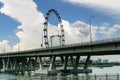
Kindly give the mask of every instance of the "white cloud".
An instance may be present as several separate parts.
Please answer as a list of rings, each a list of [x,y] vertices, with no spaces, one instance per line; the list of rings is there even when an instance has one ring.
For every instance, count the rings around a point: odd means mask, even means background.
[[[98,11],[105,13],[106,15],[110,15],[110,16],[115,18],[120,19],[120,0],[62,0],[68,2],[69,2],[76,5],[81,6],[88,7],[86,8],[91,8]]]
[[[67,43],[66,41],[67,45],[69,43],[76,43],[85,42],[89,42],[90,40],[90,25],[85,23],[85,22],[80,21],[76,21],[76,22],[70,24],[68,21],[63,20],[63,23],[65,27],[64,28],[67,34],[66,33],[67,36],[66,37]],[[97,31],[97,27],[95,26],[91,26],[92,28],[92,37],[93,41],[95,38],[95,34]]]
[[[18,30],[20,31],[16,32],[17,37],[19,38],[20,42],[14,46],[13,50],[17,49],[18,44],[20,45],[20,49],[24,49],[33,48],[40,47],[41,41],[41,36],[43,27],[42,23],[43,25],[44,18],[43,14],[40,12],[38,12],[37,7],[37,5],[32,1],[34,0],[9,0],[11,1],[5,0],[0,0],[1,3],[3,3],[3,7],[0,10],[1,13],[6,15],[16,20],[22,24],[19,27],[18,25]]]
[[[12,50],[11,46],[10,46],[8,41],[6,40],[4,40],[0,42],[0,53],[4,53],[9,52]]]
[[[29,25],[30,27],[31,23],[33,25],[41,22],[39,21],[40,19],[42,24],[43,20],[43,16],[41,12],[40,14],[37,10],[37,5],[32,1],[34,0],[10,0],[8,3],[8,0],[0,0],[0,2],[4,4],[4,5],[0,10],[0,12],[5,14],[17,20],[21,23],[23,24],[21,25]],[[25,23],[30,23],[30,25],[28,24]],[[39,18],[36,18],[37,17]]]
[[[111,36],[115,36],[113,35],[118,32],[120,28],[120,25],[118,24],[113,25],[112,27],[108,27],[102,26],[99,28],[99,33],[103,34],[104,35],[105,35],[110,38]]]
[[[102,31],[106,30],[107,28],[105,26],[101,26],[100,29]]]

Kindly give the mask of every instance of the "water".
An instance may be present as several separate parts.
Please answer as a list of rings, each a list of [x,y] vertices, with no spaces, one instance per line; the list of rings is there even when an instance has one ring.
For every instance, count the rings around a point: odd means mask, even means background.
[[[1,72],[0,76],[0,80],[120,80],[119,77],[120,77],[119,73],[120,75],[120,66],[116,66],[112,67],[107,67],[100,69],[102,68],[91,68],[93,71],[93,73],[91,73],[88,75],[83,74],[73,75],[60,76],[58,75],[54,76],[42,75],[32,75],[34,76],[27,75],[23,75],[17,74],[19,75],[7,74],[2,74]]]
[[[120,73],[120,66],[112,66],[114,67],[109,67],[99,68],[95,67],[97,68],[91,68],[93,72],[92,74],[102,75],[107,74],[112,75],[118,73]]]

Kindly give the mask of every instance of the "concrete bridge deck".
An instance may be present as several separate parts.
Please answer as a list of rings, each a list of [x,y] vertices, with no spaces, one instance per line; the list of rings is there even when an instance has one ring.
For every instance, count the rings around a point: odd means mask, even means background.
[[[72,44],[61,46],[56,46],[47,48],[43,48],[28,50],[16,52],[11,52],[0,54],[0,57],[20,57],[25,56],[23,57],[27,56],[25,57],[34,56],[48,56],[53,55],[57,56],[68,55],[78,55],[82,56],[91,55],[98,55],[96,56],[101,55],[116,55],[118,54],[119,56],[120,52],[120,39],[111,39],[109,40],[110,39],[106,40],[94,41],[90,43],[91,42],[80,43],[76,44]]]

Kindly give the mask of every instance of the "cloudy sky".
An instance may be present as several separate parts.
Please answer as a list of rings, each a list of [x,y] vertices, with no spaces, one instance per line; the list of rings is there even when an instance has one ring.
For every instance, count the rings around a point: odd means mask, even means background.
[[[90,20],[91,22],[92,40],[98,40],[114,38],[118,38],[120,33],[120,0],[46,0],[8,0],[0,0],[0,23],[1,21],[0,30],[0,53],[12,51],[21,50],[31,49],[35,48],[39,48],[42,46],[40,46],[42,42],[43,25],[47,11],[52,8],[56,9],[60,15],[61,16],[64,27],[66,44],[88,42],[90,41]],[[49,18],[49,22],[48,29],[49,36],[53,35],[60,34],[60,30],[58,21],[55,15],[51,14]],[[53,43],[54,43],[59,40],[57,39],[53,39]],[[92,15],[93,16],[95,17],[93,19]]]

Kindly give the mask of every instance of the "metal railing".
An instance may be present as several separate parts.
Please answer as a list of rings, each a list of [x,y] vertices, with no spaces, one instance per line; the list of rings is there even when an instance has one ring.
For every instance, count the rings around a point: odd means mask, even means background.
[[[43,75],[36,76],[30,77],[29,78],[33,80],[116,80],[120,80],[120,74],[116,73],[118,74],[112,75],[107,74],[103,75],[71,75],[57,76],[47,76],[47,77]],[[26,78],[25,80],[27,80]],[[36,78],[37,78],[38,79],[36,79]]]
[[[70,77],[72,76],[68,77],[67,76],[67,80],[120,80],[120,74],[116,73],[118,74],[112,75],[107,74],[103,75],[95,75],[97,74],[93,75],[84,75],[76,76]]]
[[[55,49],[65,47],[69,47],[78,46],[91,45],[100,44],[107,43],[116,42],[120,42],[120,38],[114,38],[110,39],[98,40],[90,42],[77,43],[71,44],[67,44],[63,46],[58,46],[48,47],[47,49],[54,49],[55,47]],[[0,54],[6,54],[15,53],[19,53],[32,51],[43,50],[47,50],[45,49],[47,48],[35,48],[37,49],[24,50],[17,52],[19,51],[15,51],[3,53]]]

